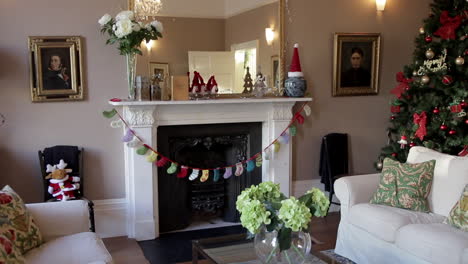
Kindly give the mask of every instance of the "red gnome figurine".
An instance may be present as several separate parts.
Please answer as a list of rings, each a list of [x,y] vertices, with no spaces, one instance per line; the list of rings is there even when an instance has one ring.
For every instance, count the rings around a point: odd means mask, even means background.
[[[61,201],[66,201],[75,198],[75,191],[79,189],[80,185],[79,183],[80,179],[79,177],[71,177],[67,174],[73,171],[70,169],[65,169],[67,165],[64,160],[60,160],[59,164],[52,166],[48,163],[46,172],[51,173],[44,178],[49,179],[50,183],[48,188],[48,192],[55,198]]]

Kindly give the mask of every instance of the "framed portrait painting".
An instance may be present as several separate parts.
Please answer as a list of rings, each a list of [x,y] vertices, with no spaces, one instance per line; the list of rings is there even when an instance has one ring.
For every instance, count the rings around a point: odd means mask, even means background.
[[[31,97],[33,102],[66,101],[83,100],[83,89],[82,56],[82,42],[80,36],[54,37],[37,36],[29,38],[30,77]]]
[[[167,63],[154,62],[150,62],[149,65],[149,74],[150,78],[158,78],[162,81],[165,77],[169,76],[169,64]]]
[[[379,90],[380,46],[381,37],[379,33],[335,33],[334,42],[334,53],[333,86],[332,96],[338,96],[377,95]]]

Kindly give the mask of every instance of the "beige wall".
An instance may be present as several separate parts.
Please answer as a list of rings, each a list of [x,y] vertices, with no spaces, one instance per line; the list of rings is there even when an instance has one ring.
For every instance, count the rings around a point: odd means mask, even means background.
[[[270,27],[274,28],[278,33],[279,23],[279,8],[278,3],[272,3],[243,13],[226,19],[226,36],[225,40],[226,46],[226,50],[231,50],[231,45],[255,40],[259,40],[258,62],[256,63],[261,66],[261,70],[264,75],[268,76],[268,80],[271,80],[271,57],[274,55],[279,55],[280,46],[278,37],[273,41],[272,45],[268,45],[265,38],[265,28]],[[255,79],[255,75],[251,78]]]
[[[93,199],[121,198],[125,196],[124,183],[123,146],[120,142],[121,131],[110,129],[108,120],[101,117],[101,111],[109,108],[107,101],[110,97],[126,97],[125,60],[114,47],[104,45],[106,38],[99,33],[97,21],[106,11],[114,15],[126,0],[82,0],[78,1],[64,0],[5,0],[0,2],[0,62],[0,111],[8,120],[0,129],[0,185],[11,184],[28,202],[40,201],[42,193],[37,150],[56,144],[70,144],[83,146],[85,150],[85,175],[87,180],[85,186],[88,196]],[[310,86],[309,90],[314,97],[313,114],[299,131],[295,146],[296,164],[296,179],[310,179],[317,175],[320,136],[332,131],[350,133],[354,171],[372,171],[372,163],[385,140],[385,130],[387,126],[389,91],[395,85],[394,76],[410,58],[413,48],[413,38],[427,13],[429,0],[412,1],[402,0],[389,0],[385,12],[378,18],[372,0],[331,0],[325,1],[289,0],[291,22],[287,22],[287,43],[301,43],[301,56],[303,69]],[[84,37],[84,63],[87,99],[82,102],[49,103],[33,104],[30,99],[27,39],[29,35],[80,35]],[[335,31],[352,32],[383,32],[383,41],[381,90],[379,96],[331,98],[332,36]],[[292,52],[289,44],[288,59]]]
[[[315,98],[311,105],[313,113],[298,132],[294,147],[295,159],[294,169],[295,179],[304,180],[318,177],[319,154],[321,137],[330,132],[348,132],[351,146],[352,170],[357,173],[374,172],[373,163],[377,157],[381,147],[386,144],[386,130],[390,114],[388,101],[393,98],[388,92],[396,85],[395,74],[403,69],[403,65],[411,61],[414,48],[413,41],[423,20],[428,15],[430,0],[409,1],[405,0],[395,0],[387,1],[387,7],[383,13],[378,14],[375,8],[375,0],[329,0],[325,1],[289,0],[289,18],[286,19],[287,45],[288,43],[287,66],[292,55],[292,43],[299,43],[302,68],[309,85],[308,91]],[[382,40],[380,92],[378,96],[331,97],[332,81],[333,32],[381,32]]]
[[[185,75],[188,71],[188,51],[224,51],[224,19],[179,18],[163,17],[156,18],[164,24],[164,31],[163,38],[154,42],[152,49],[148,52],[147,48],[142,46],[143,56],[138,56],[137,69],[137,75],[143,75],[148,76],[149,72],[149,62],[158,62],[169,63],[170,71],[170,75]]]

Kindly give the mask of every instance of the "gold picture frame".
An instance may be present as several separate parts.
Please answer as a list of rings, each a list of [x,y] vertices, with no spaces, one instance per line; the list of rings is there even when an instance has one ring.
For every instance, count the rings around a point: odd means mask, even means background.
[[[79,36],[31,36],[28,40],[30,67],[30,78],[31,98],[33,102],[71,101],[84,100],[84,94],[82,58],[82,38]]]
[[[379,91],[379,81],[381,38],[380,33],[335,33],[334,40],[333,86],[332,95],[337,96],[377,95]]]
[[[150,78],[154,78],[156,74],[157,75],[160,74],[163,79],[169,76],[169,65],[168,63],[154,62],[149,62],[149,74]]]

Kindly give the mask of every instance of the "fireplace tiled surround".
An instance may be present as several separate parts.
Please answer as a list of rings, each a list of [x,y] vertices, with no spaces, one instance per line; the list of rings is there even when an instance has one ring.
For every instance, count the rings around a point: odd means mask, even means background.
[[[312,98],[265,98],[263,99],[231,99],[184,101],[175,101],[109,102],[113,105],[123,107],[123,116],[128,123],[140,138],[147,144],[151,146],[157,146],[158,126],[235,123],[252,122],[262,122],[262,147],[266,146],[279,136],[282,131],[287,127],[293,115],[292,108],[296,102],[305,102],[312,101]],[[126,227],[128,237],[133,238],[139,241],[153,239],[159,236],[158,213],[158,203],[157,168],[152,163],[148,163],[145,158],[135,153],[133,149],[125,148],[124,154],[125,164],[125,176],[127,211]],[[280,184],[281,190],[285,195],[289,196],[291,189],[291,163],[292,157],[291,144],[286,147],[282,147],[278,153],[274,153],[270,161],[265,160],[262,167],[262,181],[272,181]]]

